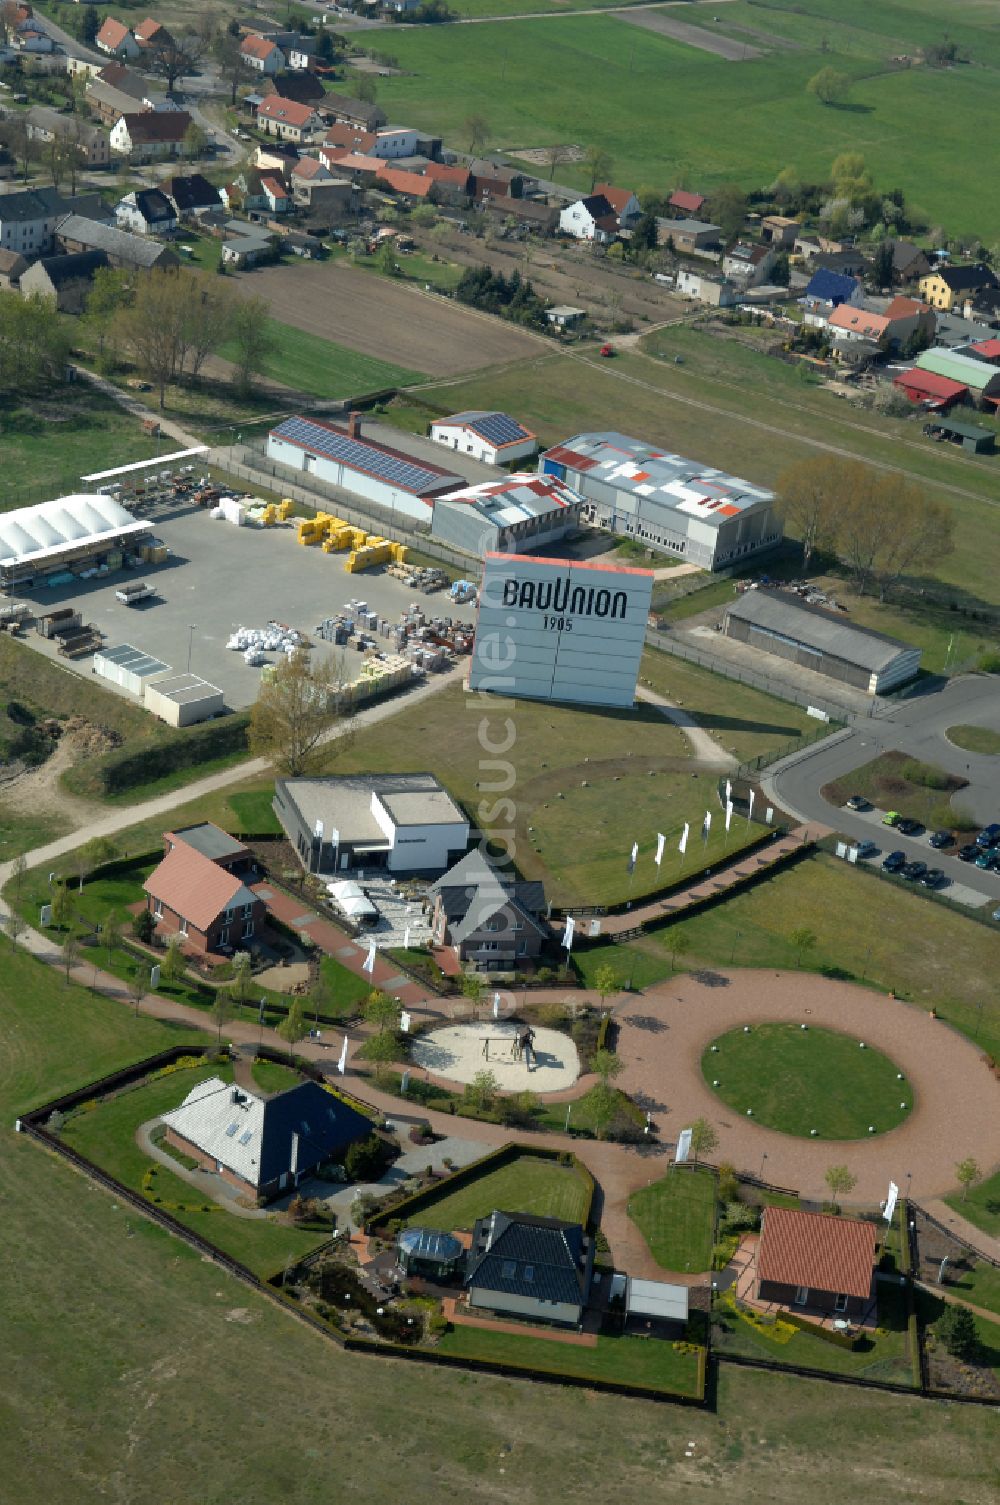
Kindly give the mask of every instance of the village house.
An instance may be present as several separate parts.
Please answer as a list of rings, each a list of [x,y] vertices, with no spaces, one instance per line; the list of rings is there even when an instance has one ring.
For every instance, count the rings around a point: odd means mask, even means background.
[[[111,266],[139,270],[174,267],[178,264],[178,257],[171,248],[157,241],[78,214],[70,214],[59,219],[55,233],[56,242],[63,251],[70,252],[98,250],[105,252]]]
[[[55,188],[42,187],[15,190],[0,195],[0,247],[31,259],[51,251],[53,231],[58,221],[66,212],[68,206]]]
[[[123,115],[111,130],[110,143],[112,151],[135,162],[144,163],[172,158],[179,154],[187,132],[192,123],[191,117],[185,110],[170,111],[148,111],[141,113]]]
[[[87,297],[91,290],[95,272],[109,265],[107,255],[102,251],[84,251],[40,259],[21,274],[20,291],[23,297],[38,296],[51,300],[60,312],[75,314],[82,312]]]
[[[257,110],[257,126],[267,134],[272,134],[283,140],[299,143],[321,126],[321,118],[311,106],[300,104],[277,95],[270,95],[263,100]]]
[[[779,249],[788,250],[793,247],[801,225],[797,219],[779,215],[765,215],[761,222],[761,241],[765,244],[774,246]]]
[[[718,249],[721,239],[721,226],[695,219],[673,219],[657,218],[657,242],[660,247],[672,247],[677,253],[690,255]]]
[[[936,309],[947,312],[952,310],[962,297],[998,286],[998,281],[991,269],[983,263],[964,266],[941,265],[919,278],[919,290],[924,301]]]
[[[559,225],[560,232],[580,239],[593,241],[600,244],[610,243],[615,237],[618,229],[618,217],[607,198],[602,194],[595,193],[579,200],[563,209],[560,214]]]
[[[579,1326],[590,1287],[593,1263],[593,1248],[582,1227],[553,1218],[497,1210],[475,1223],[467,1264],[466,1283],[469,1306],[567,1327]]]
[[[668,201],[668,207],[677,213],[681,217],[695,217],[699,215],[707,201],[706,196],[688,190],[678,189],[673,192]]]
[[[325,92],[324,107],[330,112],[335,122],[342,122],[361,127],[366,130],[374,130],[387,122],[385,112],[378,106],[350,96],[346,96],[333,92]]]
[[[248,35],[241,44],[240,52],[244,65],[266,76],[273,76],[282,70],[286,65],[285,55],[275,42],[257,35]]]
[[[383,162],[377,175],[378,182],[383,184],[398,194],[411,199],[424,200],[432,193],[433,181],[420,174],[406,171],[387,165]]]
[[[45,106],[36,106],[29,109],[27,116],[27,130],[30,138],[48,143],[59,140],[74,148],[81,164],[91,168],[107,167],[110,159],[110,148],[108,135],[97,127],[83,120],[77,115],[67,115]]]
[[[138,56],[141,50],[140,46],[131,30],[121,22],[112,16],[107,16],[99,29],[95,38],[95,46],[101,51],[114,58],[121,59],[132,59]]]
[[[864,299],[864,288],[857,279],[832,272],[821,268],[813,274],[800,300],[805,310],[805,322],[815,325],[825,324],[833,310],[843,304],[855,307],[862,306]]]
[[[428,887],[427,897],[434,946],[450,946],[461,963],[499,971],[535,963],[552,936],[545,915],[546,902],[543,883],[515,881],[499,874],[494,866],[475,848]]]
[[[760,245],[749,242],[738,241],[723,257],[722,268],[724,275],[738,282],[742,288],[759,287],[766,283],[778,257],[777,247],[770,245]]]
[[[257,169],[247,168],[230,183],[220,189],[220,198],[224,206],[229,210],[240,209],[245,213],[255,210],[265,210],[269,205],[263,189],[263,172]]]
[[[257,873],[250,849],[208,821],[197,825],[164,833],[165,856],[144,883],[147,910],[152,914],[161,938],[178,933],[186,943],[187,948],[201,955],[246,947],[259,932],[266,914],[266,904],[248,886]]]
[[[269,209],[272,213],[279,214],[292,212],[293,207],[292,197],[279,176],[268,174],[262,178],[261,186]]]
[[[727,278],[686,268],[680,268],[677,273],[676,290],[682,296],[691,298],[714,307],[734,307],[741,299],[741,290]]]
[[[173,39],[165,27],[153,18],[147,16],[139,25],[134,28],[134,37],[141,51],[150,52],[170,45]]]
[[[7,291],[18,291],[20,278],[29,266],[28,260],[18,252],[0,249],[0,289]]]
[[[619,230],[630,230],[642,215],[641,204],[634,192],[605,183],[596,183],[594,193],[605,198],[615,213]]]
[[[900,284],[916,282],[931,271],[931,264],[925,253],[913,243],[905,240],[893,240],[887,243],[892,247],[892,273],[893,281]]]
[[[221,209],[221,201],[219,191],[202,175],[196,173],[171,177],[165,184],[165,191],[174,204],[179,218],[189,217],[196,219],[207,213]]]
[[[756,1251],[754,1297],[759,1301],[821,1317],[862,1317],[874,1303],[874,1271],[878,1228],[872,1222],[770,1205],[764,1209],[759,1240]]]
[[[159,189],[135,190],[123,197],[115,207],[116,222],[121,228],[143,235],[157,234],[162,235],[172,234],[177,229],[177,212],[171,200]]]

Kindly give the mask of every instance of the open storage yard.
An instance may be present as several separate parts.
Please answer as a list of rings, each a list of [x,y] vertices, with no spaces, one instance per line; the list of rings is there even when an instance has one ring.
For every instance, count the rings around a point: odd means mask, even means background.
[[[529,356],[546,342],[512,325],[481,315],[458,304],[337,261],[261,268],[241,278],[247,292],[267,299],[274,319],[399,367],[445,376]],[[281,377],[294,385],[293,369]]]

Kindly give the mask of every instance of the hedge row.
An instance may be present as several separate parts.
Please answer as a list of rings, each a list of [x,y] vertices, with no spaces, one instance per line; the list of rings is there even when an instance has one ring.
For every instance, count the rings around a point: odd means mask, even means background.
[[[169,775],[178,770],[189,768],[223,757],[248,750],[249,714],[242,713],[228,716],[176,734],[161,742],[148,744],[140,750],[109,753],[95,767],[95,774],[102,793],[107,795],[115,794]]]
[[[840,1348],[851,1350],[855,1348],[858,1340],[857,1336],[826,1328],[790,1310],[782,1310],[780,1319],[811,1335]]]

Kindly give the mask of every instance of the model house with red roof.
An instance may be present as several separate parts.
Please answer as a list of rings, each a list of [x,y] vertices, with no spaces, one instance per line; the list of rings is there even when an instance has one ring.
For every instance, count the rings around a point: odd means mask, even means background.
[[[822,1313],[862,1317],[874,1301],[874,1275],[878,1227],[872,1222],[769,1205],[764,1211],[756,1258],[755,1298],[785,1306]]]
[[[246,949],[262,926],[266,911],[265,904],[248,885],[255,875],[255,866],[248,848],[211,823],[207,822],[164,834],[165,856],[144,884],[147,909],[153,916],[160,936],[180,935],[187,949],[202,956],[237,949]]]
[[[275,135],[284,140],[295,142],[301,142],[322,124],[321,118],[311,106],[287,99],[277,94],[272,94],[263,99],[257,110],[257,125],[265,133]]]

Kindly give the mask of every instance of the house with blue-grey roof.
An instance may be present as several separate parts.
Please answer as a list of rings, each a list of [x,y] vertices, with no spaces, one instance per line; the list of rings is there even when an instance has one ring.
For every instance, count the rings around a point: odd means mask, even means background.
[[[430,433],[431,440],[472,457],[488,465],[508,465],[533,456],[538,448],[537,436],[508,414],[493,410],[467,410],[432,422]]]
[[[346,429],[323,420],[297,416],[285,420],[268,433],[267,457],[293,470],[303,472],[330,486],[361,496],[386,508],[429,523],[434,497],[463,486],[463,477],[415,456],[362,436],[360,414],[351,411]]]
[[[806,309],[827,314],[843,304],[860,307],[864,299],[864,290],[861,282],[855,277],[839,273],[822,267],[815,272],[807,285],[800,301]]]
[[[593,1260],[593,1244],[581,1226],[552,1218],[496,1210],[476,1222],[467,1262],[466,1283],[469,1306],[564,1326],[579,1326],[590,1289]]]
[[[194,1086],[178,1107],[161,1115],[167,1143],[248,1196],[268,1200],[294,1188],[321,1164],[339,1159],[350,1144],[372,1133],[372,1122],[329,1089],[307,1080],[273,1095],[259,1094],[212,1076]]]

